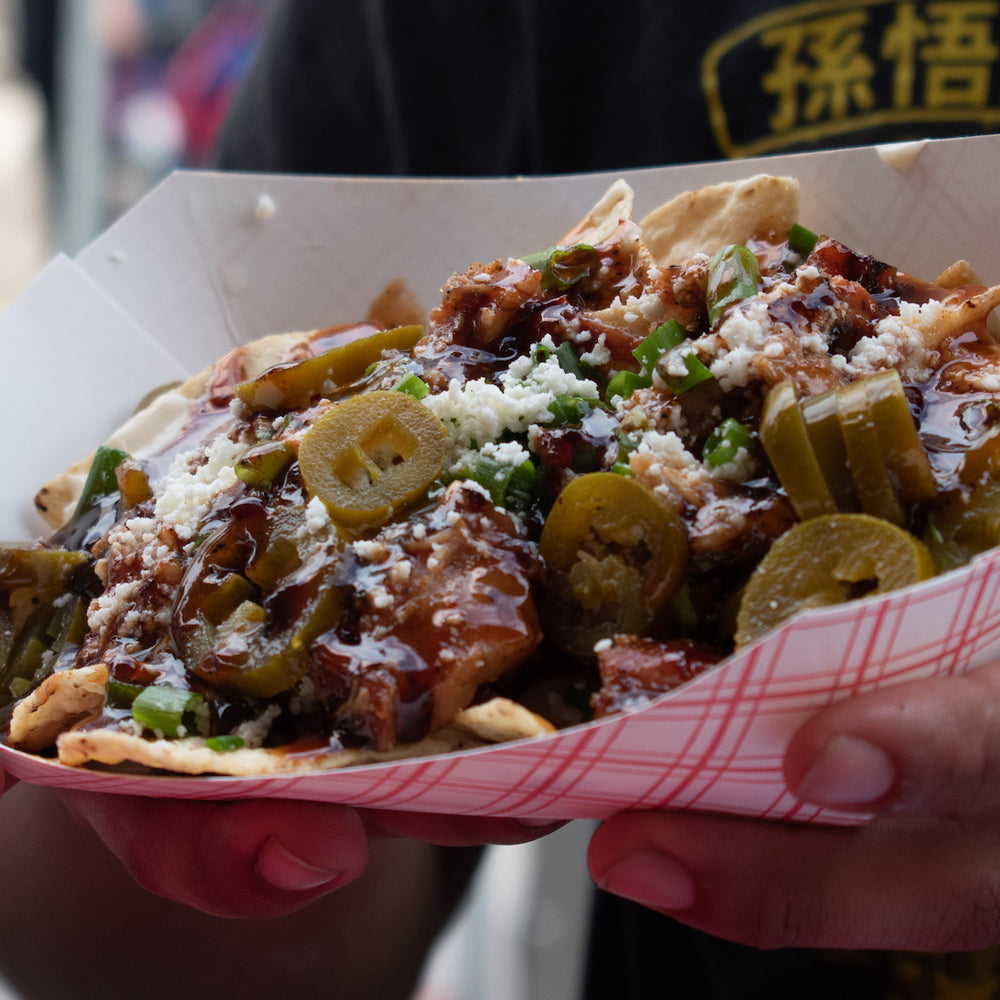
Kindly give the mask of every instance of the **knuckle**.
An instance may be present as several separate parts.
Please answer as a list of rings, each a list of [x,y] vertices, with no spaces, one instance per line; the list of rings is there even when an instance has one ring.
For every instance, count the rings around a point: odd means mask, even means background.
[[[753,921],[750,926],[749,939],[742,942],[758,949],[769,950],[810,946],[819,940],[819,923],[803,898],[795,899],[785,894],[768,900],[755,907]]]
[[[990,879],[978,882],[972,899],[962,896],[956,897],[942,912],[942,920],[934,939],[940,941],[942,950],[955,951],[979,950],[1000,943],[1000,886]]]

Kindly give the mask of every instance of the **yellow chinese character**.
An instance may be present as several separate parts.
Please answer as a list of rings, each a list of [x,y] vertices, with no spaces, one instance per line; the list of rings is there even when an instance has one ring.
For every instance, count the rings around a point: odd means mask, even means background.
[[[775,131],[790,129],[801,121],[812,122],[825,118],[842,119],[853,110],[867,111],[874,105],[874,95],[871,88],[874,66],[861,47],[864,40],[863,28],[868,19],[865,11],[852,11],[845,14],[796,23],[773,29],[761,35],[762,45],[778,49],[772,69],[762,80],[764,91],[776,95],[778,104],[770,123]]]
[[[913,104],[918,62],[918,45],[927,38],[928,30],[926,23],[919,17],[914,3],[902,3],[896,5],[894,20],[887,28],[882,38],[881,57],[893,63],[892,92],[892,103],[895,108],[910,108]]]
[[[984,106],[988,104],[992,66],[999,52],[991,37],[992,20],[997,14],[997,3],[973,2],[929,3],[926,9],[931,34],[929,42],[922,48],[921,55],[927,66],[926,73],[925,102],[928,107]]]

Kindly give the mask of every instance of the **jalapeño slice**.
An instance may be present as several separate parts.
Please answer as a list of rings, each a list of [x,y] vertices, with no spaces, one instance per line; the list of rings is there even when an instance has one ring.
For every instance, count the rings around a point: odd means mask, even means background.
[[[765,400],[759,428],[759,438],[770,461],[798,516],[803,520],[837,511],[837,503],[825,479],[808,433],[792,380],[785,380],[772,388]]]
[[[609,472],[595,472],[572,479],[557,498],[543,528],[538,548],[549,575],[542,612],[548,623],[546,632],[560,647],[576,655],[592,657],[595,643],[616,634],[645,635],[669,608],[687,573],[687,533],[679,514],[638,481]]]
[[[905,515],[891,481],[882,448],[882,443],[871,407],[865,380],[860,380],[836,389],[836,401],[848,460],[862,511],[901,526],[905,521]]]
[[[737,617],[736,644],[741,647],[761,637],[801,610],[834,605],[907,586],[934,575],[934,565],[925,545],[902,528],[866,514],[846,513],[818,517],[799,523],[780,537],[755,569],[744,590]]]
[[[378,332],[333,348],[321,354],[296,362],[279,364],[267,370],[255,379],[239,383],[234,390],[237,397],[254,410],[290,410],[303,408],[313,399],[326,395],[331,388],[349,385],[361,379],[369,367],[382,359],[383,352],[389,350],[409,351],[422,336],[423,328],[418,325],[408,325]]]
[[[416,499],[441,472],[445,451],[445,433],[441,422],[424,405],[410,395],[389,390],[366,392],[334,404],[304,434],[299,447],[299,464],[307,490],[325,503],[335,521],[351,528],[380,524],[396,510]]]
[[[943,572],[966,564],[974,556],[1000,544],[1000,435],[993,434],[966,454],[959,470],[959,485],[941,495],[929,510],[927,525],[923,538],[939,571]]]

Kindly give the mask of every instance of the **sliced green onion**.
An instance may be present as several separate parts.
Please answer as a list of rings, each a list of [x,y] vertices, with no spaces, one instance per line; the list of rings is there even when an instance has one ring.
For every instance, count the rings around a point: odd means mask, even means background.
[[[609,404],[617,397],[628,399],[635,391],[652,385],[651,377],[628,371],[621,371],[611,378],[607,387],[605,397]]]
[[[666,384],[675,394],[680,395],[709,380],[713,377],[710,371],[694,352],[691,351],[681,357],[687,372],[683,375],[666,374],[661,367],[660,374]]]
[[[713,325],[726,308],[757,293],[762,282],[757,258],[747,246],[733,244],[719,250],[710,258],[708,266],[707,302],[709,323]]]
[[[549,258],[555,249],[550,247],[545,250],[536,252],[522,256],[521,258],[530,268],[540,271],[544,269]]]
[[[400,379],[393,388],[397,391],[404,392],[419,400],[427,396],[429,389],[428,385],[417,375],[410,373]]]
[[[107,705],[113,708],[130,708],[139,694],[146,689],[143,685],[133,684],[120,681],[112,677],[107,682],[105,686],[105,698]]]
[[[548,409],[554,418],[554,423],[558,425],[579,423],[590,411],[594,404],[594,401],[567,394],[560,394],[549,404]]]
[[[808,257],[819,238],[817,234],[797,223],[793,223],[789,230],[787,242],[789,249],[803,257]]]
[[[152,685],[143,689],[132,702],[132,718],[145,729],[161,733],[168,738],[177,738],[182,731],[201,733],[207,728],[207,706],[202,696],[195,692],[168,687]]]
[[[118,492],[116,470],[129,456],[122,450],[103,445],[97,448],[73,516],[79,517],[97,505],[104,499]]]
[[[568,342],[562,342],[554,352],[554,356],[562,369],[566,372],[573,375],[582,380],[587,378],[588,374],[584,365]]]
[[[639,446],[641,439],[634,435],[626,433],[620,433],[617,438],[618,448],[616,459],[611,471],[624,475],[631,476],[630,456]]]
[[[584,277],[596,270],[600,264],[600,258],[595,248],[587,244],[580,243],[567,247],[558,247],[541,254],[532,254],[523,259],[530,267],[542,273],[542,291],[566,291]]]
[[[253,488],[264,489],[272,484],[291,462],[295,455],[285,442],[268,441],[250,448],[238,459],[234,466],[234,471],[238,479]]]
[[[632,353],[641,366],[642,374],[647,375],[652,373],[660,356],[667,351],[676,347],[686,339],[685,332],[676,319],[672,319],[658,327],[635,348]]]
[[[533,498],[536,478],[536,471],[530,459],[517,466],[501,464],[490,456],[480,454],[474,468],[470,470],[468,478],[482,486],[489,492],[492,502],[498,506],[516,510],[523,510],[528,506]]]
[[[702,456],[703,462],[712,469],[734,461],[741,449],[748,454],[753,454],[755,447],[754,439],[746,428],[733,418],[727,418],[712,431],[705,443]]]
[[[209,737],[206,741],[207,748],[217,752],[230,752],[244,747],[245,743],[244,739],[234,734],[224,734],[217,736]]]
[[[107,446],[99,446],[96,451],[74,512],[64,528],[57,534],[56,539],[61,546],[68,549],[89,549],[111,526],[117,517],[120,504],[120,494],[116,473],[118,468],[129,456],[123,451]]]
[[[520,465],[513,468],[511,478],[508,480],[504,505],[509,509],[518,510],[525,510],[533,500],[535,492],[537,477],[537,472],[534,465],[529,459]]]

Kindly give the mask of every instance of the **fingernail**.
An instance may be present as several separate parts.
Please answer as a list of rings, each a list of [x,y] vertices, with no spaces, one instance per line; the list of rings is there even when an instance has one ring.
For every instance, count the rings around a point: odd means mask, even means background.
[[[689,909],[695,902],[695,883],[690,873],[673,858],[651,847],[638,847],[612,865],[597,879],[597,883],[602,889],[658,910],[681,911]]]
[[[795,790],[797,797],[807,801],[821,804],[842,806],[871,804],[885,797],[891,791],[896,779],[895,767],[887,755],[877,746],[861,738],[850,736],[838,736],[828,742],[811,768]]]
[[[292,892],[306,891],[335,882],[342,877],[342,873],[317,866],[303,860],[291,852],[276,838],[272,836],[263,843],[257,855],[256,865],[258,873],[266,882],[279,889]]]

